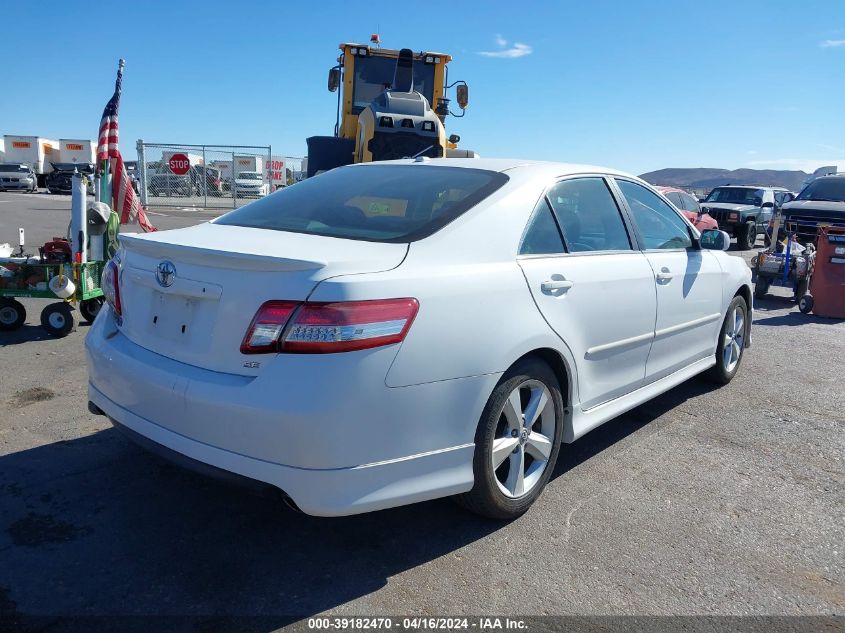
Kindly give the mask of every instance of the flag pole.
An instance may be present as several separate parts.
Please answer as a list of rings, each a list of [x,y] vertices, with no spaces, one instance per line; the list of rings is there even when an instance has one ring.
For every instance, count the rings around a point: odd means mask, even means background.
[[[104,178],[104,193],[106,202],[111,207],[113,203],[112,192],[112,186],[113,184],[109,176],[110,172],[110,166],[112,158],[109,157],[103,160]],[[118,67],[118,79],[122,76],[123,71],[125,67],[125,59],[121,58],[120,57]]]

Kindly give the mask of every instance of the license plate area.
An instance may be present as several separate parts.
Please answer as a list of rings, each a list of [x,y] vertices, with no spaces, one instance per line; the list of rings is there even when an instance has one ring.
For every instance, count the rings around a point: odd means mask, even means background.
[[[190,344],[195,334],[197,320],[196,316],[199,300],[188,297],[168,294],[162,292],[154,291],[152,296],[149,328],[159,338],[184,344]]]

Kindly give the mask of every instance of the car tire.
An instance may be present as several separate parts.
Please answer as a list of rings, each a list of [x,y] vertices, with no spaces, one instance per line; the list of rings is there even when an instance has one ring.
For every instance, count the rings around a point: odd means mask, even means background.
[[[104,302],[103,297],[97,297],[95,298],[81,301],[79,305],[80,313],[86,322],[93,323]]]
[[[456,501],[468,510],[487,518],[499,520],[512,520],[525,513],[541,494],[554,469],[560,448],[563,429],[563,399],[556,376],[547,364],[537,358],[529,358],[519,362],[504,374],[485,405],[476,431],[473,463],[474,485],[470,491],[456,497]],[[526,425],[526,414],[534,419],[532,424]]]
[[[10,298],[0,297],[0,331],[12,331],[20,328],[24,323],[26,319],[26,311],[24,306],[19,301]]]
[[[771,285],[771,280],[758,277],[754,289],[754,298],[758,299],[762,299],[767,295]]]
[[[743,359],[748,329],[747,325],[748,309],[745,299],[741,296],[736,296],[730,303],[718,337],[715,355],[716,365],[708,371],[709,378],[719,384],[728,384],[735,376]]]
[[[798,306],[800,311],[804,314],[809,314],[813,310],[814,304],[814,297],[810,294],[804,294],[799,300]]]
[[[757,233],[756,224],[754,220],[749,220],[739,231],[737,235],[737,247],[741,250],[749,250],[755,247]]]
[[[66,336],[74,329],[75,325],[73,311],[70,305],[65,302],[58,302],[48,305],[41,313],[41,324],[45,331],[52,336],[59,338]]]

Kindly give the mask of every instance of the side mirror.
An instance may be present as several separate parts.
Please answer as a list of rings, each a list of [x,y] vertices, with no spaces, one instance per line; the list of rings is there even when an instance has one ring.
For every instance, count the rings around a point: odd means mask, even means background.
[[[456,92],[456,98],[459,106],[462,110],[467,108],[468,104],[468,86],[464,83],[457,85]]]
[[[451,134],[448,138],[448,142],[452,144],[456,144],[460,142],[461,137],[459,135],[455,134]]]
[[[770,202],[764,202],[761,206],[761,208],[773,208],[774,206],[774,204],[773,203],[769,201]]]
[[[701,248],[711,250],[718,250],[727,251],[730,246],[730,238],[729,234],[723,231],[714,229],[709,229],[702,233],[699,241]]]
[[[328,77],[328,90],[331,92],[336,92],[340,84],[340,69],[336,67],[330,69]]]

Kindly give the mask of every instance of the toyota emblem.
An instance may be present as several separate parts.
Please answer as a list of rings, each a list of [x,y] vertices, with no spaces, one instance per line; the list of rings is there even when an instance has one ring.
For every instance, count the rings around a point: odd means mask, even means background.
[[[163,287],[170,287],[173,283],[176,276],[176,270],[174,264],[169,261],[163,261],[158,264],[156,271],[156,279],[159,285]]]

